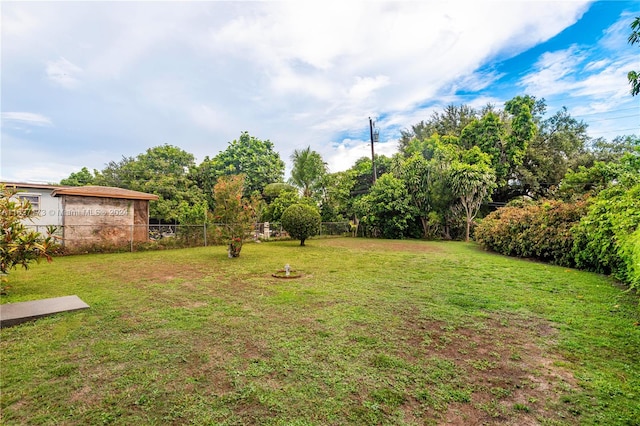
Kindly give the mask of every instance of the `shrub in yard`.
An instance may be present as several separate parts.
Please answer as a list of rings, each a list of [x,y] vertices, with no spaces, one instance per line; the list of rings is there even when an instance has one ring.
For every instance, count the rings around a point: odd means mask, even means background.
[[[245,175],[220,176],[214,188],[214,197],[215,201],[214,220],[221,225],[220,230],[222,236],[227,244],[229,258],[239,257],[244,239],[252,230],[257,218],[258,200],[254,198],[248,199],[243,196],[245,180]]]
[[[601,192],[593,199],[588,213],[574,230],[575,238],[574,253],[576,265],[581,268],[601,273],[611,274],[618,279],[636,288],[640,288],[640,178],[636,176],[629,176]]]
[[[301,240],[300,246],[303,246],[306,239],[317,234],[321,223],[321,217],[317,209],[311,206],[302,204],[294,204],[286,209],[282,215],[281,220],[283,228],[287,231],[292,238]]]
[[[546,200],[519,207],[504,207],[488,215],[478,226],[475,231],[475,239],[485,247],[503,254],[522,257],[532,257],[564,266],[573,266],[573,257],[571,253],[574,243],[574,238],[571,230],[586,213],[586,205],[583,201],[571,203]]]

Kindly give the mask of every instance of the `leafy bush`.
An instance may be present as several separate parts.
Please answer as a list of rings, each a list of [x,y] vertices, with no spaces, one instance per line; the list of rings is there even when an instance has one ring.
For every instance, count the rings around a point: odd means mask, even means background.
[[[250,234],[256,221],[259,202],[255,197],[248,199],[243,196],[245,181],[245,175],[221,176],[214,187],[215,208],[214,213],[214,220],[221,225],[220,231],[227,242],[228,250],[228,256],[231,258],[239,257],[243,241],[246,236]]]
[[[577,266],[581,268],[601,273],[610,274],[635,288],[639,288],[640,274],[640,207],[640,177],[636,176],[623,180],[599,193],[593,200],[587,214],[575,229],[575,244],[573,252]]]
[[[43,258],[50,262],[52,256],[59,248],[54,236],[55,227],[48,227],[46,236],[27,228],[23,222],[33,217],[35,214],[30,203],[15,196],[19,192],[14,188],[8,188],[3,183],[0,187],[0,294],[5,292],[6,273],[20,265],[26,270],[31,262],[38,262]]]
[[[504,207],[488,215],[477,227],[475,231],[475,239],[485,247],[506,255],[525,257],[532,257],[564,266],[573,266],[574,262],[572,252],[574,244],[574,237],[571,230],[586,213],[586,206],[585,202],[568,203],[560,201],[551,201],[545,200],[533,204],[525,205],[521,207]]]
[[[386,173],[379,178],[372,187],[369,193],[363,196],[355,203],[354,208],[363,225],[372,227],[378,231],[383,238],[400,239],[408,236],[409,223],[416,211],[410,204],[407,188],[402,180],[395,177],[390,173]]]
[[[318,233],[321,222],[321,218],[317,209],[311,206],[302,204],[294,204],[286,209],[282,215],[281,219],[283,228],[289,233],[292,238],[301,240],[301,246],[303,246],[306,239]]]

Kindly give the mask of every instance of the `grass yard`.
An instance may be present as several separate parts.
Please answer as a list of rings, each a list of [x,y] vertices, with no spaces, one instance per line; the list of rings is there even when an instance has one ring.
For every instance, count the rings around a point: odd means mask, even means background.
[[[4,303],[76,294],[92,307],[87,310],[62,314],[0,330],[2,424],[59,425],[112,424],[124,425],[173,424],[392,425],[455,424],[571,425],[575,424],[640,425],[640,318],[637,296],[626,295],[607,277],[483,252],[474,244],[447,242],[397,241],[340,238],[311,240],[302,248],[294,241],[244,245],[240,259],[228,259],[224,247],[65,257],[11,273],[11,294],[0,299]],[[270,276],[287,263],[304,277],[287,281]]]

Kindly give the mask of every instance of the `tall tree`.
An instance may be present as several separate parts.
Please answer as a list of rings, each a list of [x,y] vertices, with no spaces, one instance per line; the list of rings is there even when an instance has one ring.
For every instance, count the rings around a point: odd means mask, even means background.
[[[589,139],[587,132],[587,125],[583,122],[575,119],[563,108],[549,118],[540,122],[536,136],[527,147],[522,164],[516,167],[515,174],[515,183],[511,187],[511,194],[516,195],[527,195],[535,197],[547,197],[551,195],[551,190],[559,185],[562,179],[570,167],[575,167],[585,160],[586,149]]]
[[[460,162],[456,162],[451,165],[449,173],[449,179],[453,193],[458,199],[458,203],[453,206],[454,211],[459,211],[464,215],[466,229],[465,234],[465,240],[469,242],[471,224],[472,224],[482,204],[490,199],[491,194],[496,185],[494,172],[487,164],[471,164]]]
[[[151,148],[136,157],[125,157],[119,162],[110,162],[95,179],[94,183],[98,185],[112,186],[155,194],[159,196],[159,200],[150,206],[150,217],[165,221],[178,221],[184,206],[191,206],[200,205],[204,200],[204,195],[192,175],[195,164],[193,155],[175,146],[166,144]]]
[[[95,169],[92,174],[87,168],[88,167],[83,167],[80,171],[71,173],[68,178],[62,179],[60,182],[61,185],[70,186],[80,186],[93,185],[97,175],[98,177],[99,172]]]
[[[226,150],[221,152],[213,158],[206,157],[198,169],[198,181],[205,194],[209,194],[220,176],[228,175],[245,174],[245,196],[261,194],[265,186],[270,183],[283,182],[285,163],[281,160],[280,156],[274,149],[273,143],[268,140],[261,140],[250,135],[246,131],[241,133],[239,139],[230,142]],[[212,208],[214,204],[212,199],[208,199]]]
[[[321,202],[321,212],[322,220],[326,222],[343,221],[353,218],[353,211],[352,206],[356,196],[352,196],[352,188],[354,187],[356,178],[354,170],[348,170],[326,174],[322,180],[323,195]]]
[[[406,157],[412,155],[404,152],[411,139],[423,140],[428,138],[437,133],[442,136],[451,136],[460,137],[464,128],[474,120],[478,118],[478,112],[474,109],[467,105],[462,105],[458,106],[451,104],[444,108],[442,112],[433,112],[431,116],[428,120],[419,122],[410,129],[401,131],[401,136],[399,142],[399,151],[405,153]]]
[[[291,156],[293,166],[291,173],[290,183],[301,189],[303,197],[311,197],[320,190],[319,185],[327,171],[327,165],[323,160],[319,153],[311,150],[309,146],[302,150],[295,150]]]
[[[408,236],[407,232],[410,222],[415,215],[409,200],[407,189],[402,180],[395,177],[390,173],[384,173],[371,188],[370,192],[359,199],[356,203],[355,208],[361,218],[363,223],[370,226],[381,234],[385,238],[402,238]]]
[[[415,207],[415,211],[419,218],[423,229],[423,237],[428,239],[430,231],[430,222],[429,215],[433,210],[433,199],[434,195],[432,191],[434,180],[432,171],[436,166],[435,162],[427,160],[419,153],[415,153],[410,157],[401,163],[400,174],[405,184],[411,204]]]

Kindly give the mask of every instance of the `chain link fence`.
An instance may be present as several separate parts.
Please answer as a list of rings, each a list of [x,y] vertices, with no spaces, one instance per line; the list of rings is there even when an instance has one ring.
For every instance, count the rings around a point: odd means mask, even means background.
[[[210,223],[191,225],[167,224],[133,225],[63,225],[55,227],[54,237],[58,240],[65,253],[87,253],[137,251],[193,247],[200,247],[214,245],[225,245],[226,241],[222,236],[222,224]],[[265,241],[287,239],[291,238],[279,223],[256,223],[251,234],[246,236],[246,240],[256,240]],[[349,235],[350,227],[349,222],[322,222],[318,231],[317,237],[344,236]],[[47,226],[32,225],[28,227],[46,236],[49,230]]]

